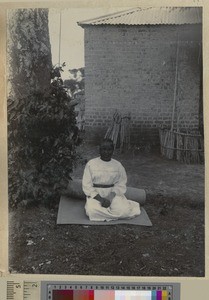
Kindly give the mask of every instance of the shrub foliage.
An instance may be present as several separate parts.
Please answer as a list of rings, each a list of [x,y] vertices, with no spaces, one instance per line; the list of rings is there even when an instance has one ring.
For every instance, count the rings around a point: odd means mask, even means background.
[[[76,143],[76,134],[77,130],[74,109],[71,104],[71,100],[64,88],[60,73],[62,67],[51,70],[51,77],[52,77],[49,95],[37,93],[25,98],[17,99],[8,99],[8,124],[9,182],[9,195],[10,207],[15,207],[20,201],[27,204],[34,203],[42,203],[50,205],[59,199],[61,191],[65,189],[70,177],[76,157],[75,145]]]

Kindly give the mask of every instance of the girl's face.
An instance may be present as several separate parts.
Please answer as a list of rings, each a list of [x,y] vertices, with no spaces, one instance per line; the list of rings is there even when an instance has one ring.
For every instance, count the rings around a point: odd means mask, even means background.
[[[100,156],[103,161],[110,161],[112,157],[114,149],[113,148],[112,144],[111,144],[107,142],[103,143],[102,143],[100,147]]]

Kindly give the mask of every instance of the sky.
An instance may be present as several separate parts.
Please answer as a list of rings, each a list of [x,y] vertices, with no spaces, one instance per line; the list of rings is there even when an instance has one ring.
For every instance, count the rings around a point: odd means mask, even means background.
[[[69,74],[68,69],[79,68],[85,66],[84,59],[84,29],[77,24],[77,22],[97,17],[124,10],[124,8],[115,8],[75,8],[65,9],[61,10],[61,32],[60,55],[60,63],[66,62],[65,72],[61,75],[63,79],[69,78]],[[50,9],[49,12],[49,26],[50,38],[52,53],[52,57],[53,65],[59,64],[59,47],[60,25],[60,10]]]

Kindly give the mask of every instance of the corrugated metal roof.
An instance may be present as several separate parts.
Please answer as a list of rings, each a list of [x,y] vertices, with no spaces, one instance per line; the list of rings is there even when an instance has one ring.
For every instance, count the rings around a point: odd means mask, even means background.
[[[144,25],[173,24],[177,25],[188,24],[198,24],[202,23],[202,7],[156,7],[142,8],[138,7],[120,12],[84,21],[78,22],[78,25],[82,26],[89,25]]]

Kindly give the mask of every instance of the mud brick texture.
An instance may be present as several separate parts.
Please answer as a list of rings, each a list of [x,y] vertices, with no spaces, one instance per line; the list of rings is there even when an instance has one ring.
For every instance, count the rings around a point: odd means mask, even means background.
[[[202,34],[201,25],[146,25],[141,26],[109,25],[85,26],[85,93],[86,101],[85,106],[86,136],[89,141],[96,141],[103,136],[111,122],[114,111],[117,110],[123,114],[129,112],[131,113],[131,144],[144,143],[159,144],[158,127],[163,126],[171,126],[175,89],[175,74],[178,73],[177,81],[175,119],[174,125],[182,131],[197,131],[202,121],[202,95],[201,91],[202,73]],[[178,45],[178,61],[176,60],[177,54],[177,43]]]

